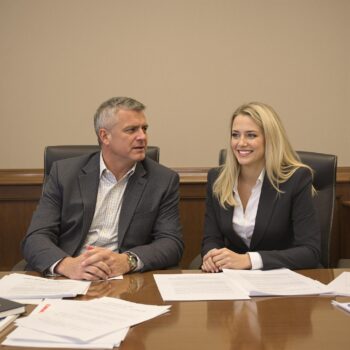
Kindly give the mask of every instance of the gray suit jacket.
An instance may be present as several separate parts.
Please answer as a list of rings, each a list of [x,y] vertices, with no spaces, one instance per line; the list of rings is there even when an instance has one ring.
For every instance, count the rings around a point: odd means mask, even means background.
[[[269,269],[285,267],[292,269],[312,268],[320,267],[320,230],[311,193],[312,179],[310,171],[305,168],[299,168],[290,179],[279,186],[283,193],[278,194],[265,175],[263,184],[255,224],[250,246],[249,248],[233,229],[232,221],[234,208],[230,206],[226,209],[222,208],[211,190],[219,172],[219,168],[214,168],[208,174],[208,179],[205,226],[202,244],[202,255],[206,254],[210,249],[227,247],[229,249],[238,253],[245,253],[249,251],[259,252],[263,261],[264,269]]]
[[[94,214],[99,182],[99,152],[89,155],[57,161],[53,165],[41,199],[37,208],[33,215],[31,223],[22,244],[23,255],[28,263],[27,269],[32,269],[42,272],[49,268],[55,262],[67,256],[75,256],[79,250],[89,230]],[[118,236],[119,252],[130,251],[135,253],[144,263],[143,271],[166,268],[177,265],[181,259],[183,248],[178,208],[179,198],[178,192],[179,178],[175,172],[147,158],[137,164],[134,174],[130,177],[124,195],[119,219]]]

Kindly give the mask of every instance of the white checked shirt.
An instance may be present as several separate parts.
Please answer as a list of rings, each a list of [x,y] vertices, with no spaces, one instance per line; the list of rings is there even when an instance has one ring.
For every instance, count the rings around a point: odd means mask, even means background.
[[[94,216],[87,236],[78,255],[84,252],[89,245],[107,248],[116,252],[118,251],[118,226],[121,207],[125,190],[129,179],[135,171],[136,164],[118,181],[110,170],[108,170],[105,164],[101,152],[100,157],[100,179]]]
[[[237,183],[235,184],[234,189],[234,198],[238,204],[234,208],[233,219],[232,217],[233,228],[235,232],[239,235],[249,248],[254,229],[257,213],[265,172],[264,168],[258,178],[253,188],[244,212],[243,207],[237,188]],[[252,269],[261,269],[263,265],[262,259],[260,254],[256,252],[248,252],[252,265]]]

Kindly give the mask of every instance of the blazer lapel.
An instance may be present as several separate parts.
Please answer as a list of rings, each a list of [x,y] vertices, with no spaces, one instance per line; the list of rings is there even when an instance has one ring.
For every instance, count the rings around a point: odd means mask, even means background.
[[[223,232],[227,232],[229,237],[233,235],[233,228],[232,224],[233,212],[233,207],[229,206],[231,207],[229,207],[225,209],[221,207],[220,208],[220,212],[221,220],[223,228]]]
[[[265,175],[258,207],[255,224],[250,246],[250,250],[254,250],[254,249],[258,244],[263,237],[277,201],[277,193],[269,181],[267,176]]]
[[[233,225],[232,218],[233,220],[234,207],[229,207],[226,209],[224,209],[220,207],[220,213],[222,226],[222,230],[225,234],[228,240],[232,242],[232,243],[235,247],[239,247],[243,250],[247,250],[247,247],[243,240],[237,234],[233,229]]]
[[[147,173],[143,166],[141,162],[139,162],[136,167],[135,172],[129,179],[124,195],[119,219],[118,236],[118,246],[121,247],[126,232],[128,228],[133,216],[137,206],[140,200],[146,184],[148,180],[144,177]]]
[[[99,164],[100,160],[100,152],[96,153],[82,169],[78,179],[84,209],[83,210],[83,221],[82,230],[83,238],[82,243],[85,238],[88,232],[92,222],[94,214],[99,183],[99,174],[100,168]]]

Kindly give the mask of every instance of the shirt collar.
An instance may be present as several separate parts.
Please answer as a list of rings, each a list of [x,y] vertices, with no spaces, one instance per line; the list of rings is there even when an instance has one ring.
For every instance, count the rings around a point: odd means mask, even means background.
[[[263,168],[257,180],[256,184],[259,184],[263,182],[265,174],[265,168]]]
[[[264,179],[265,173],[265,169],[264,167],[258,177],[254,186],[254,188],[258,185],[262,184]],[[234,184],[234,192],[238,192],[237,191],[238,175]]]
[[[102,152],[100,152],[100,179],[101,177],[105,171],[110,171],[107,167],[104,161],[102,154]],[[128,177],[129,178],[135,171],[137,163],[135,163],[127,172],[123,177],[124,178]]]

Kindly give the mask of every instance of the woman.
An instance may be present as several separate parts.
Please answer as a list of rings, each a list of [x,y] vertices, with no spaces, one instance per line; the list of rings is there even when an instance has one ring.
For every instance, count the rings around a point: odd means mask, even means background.
[[[312,170],[307,166],[302,164],[289,142],[283,126],[276,112],[268,105],[256,102],[240,106],[233,114],[230,125],[230,146],[228,150],[225,164],[219,168],[211,169],[208,174],[208,180],[205,225],[205,230],[202,245],[202,253],[203,259],[202,270],[208,272],[218,272],[224,268],[231,269],[270,269],[286,267],[292,269],[311,268],[320,267],[320,230],[313,203]]]

